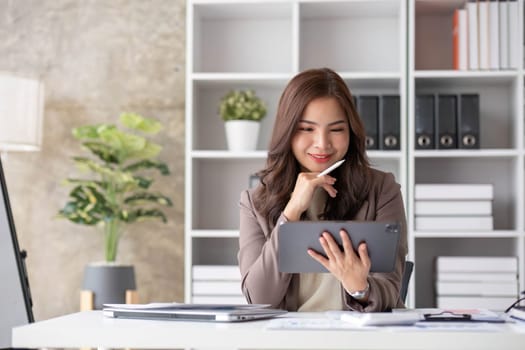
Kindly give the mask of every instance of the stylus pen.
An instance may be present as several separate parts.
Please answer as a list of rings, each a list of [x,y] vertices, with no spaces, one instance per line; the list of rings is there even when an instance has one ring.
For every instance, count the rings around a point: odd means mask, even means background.
[[[341,165],[345,160],[346,159],[343,159],[335,163],[331,166],[326,169],[317,175],[317,177],[320,177],[326,175]]]

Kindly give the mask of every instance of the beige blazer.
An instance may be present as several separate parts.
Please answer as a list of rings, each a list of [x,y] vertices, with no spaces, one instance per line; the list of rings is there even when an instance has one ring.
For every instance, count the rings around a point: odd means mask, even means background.
[[[279,273],[278,264],[278,225],[287,220],[282,214],[276,223],[270,223],[254,209],[253,196],[253,189],[242,191],[240,199],[240,248],[238,257],[242,278],[242,291],[249,303],[270,304],[274,307],[293,311],[297,310],[299,274]],[[396,183],[393,174],[371,169],[372,184],[369,196],[353,220],[364,221],[388,221],[401,223],[402,228],[401,239],[398,250],[395,270],[390,273],[370,273],[368,279],[370,286],[369,299],[367,305],[362,305],[347,294],[341,285],[341,296],[345,309],[369,312],[385,311],[394,308],[405,307],[400,298],[400,289],[406,254],[408,250],[407,245],[406,220],[400,186]]]

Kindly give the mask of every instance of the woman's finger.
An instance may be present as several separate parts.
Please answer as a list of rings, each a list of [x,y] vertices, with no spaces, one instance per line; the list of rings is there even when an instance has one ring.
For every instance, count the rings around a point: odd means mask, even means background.
[[[307,252],[311,257],[322,265],[328,270],[329,270],[329,260],[321,254],[312,249],[308,249]]]
[[[352,254],[355,255],[351,240],[347,232],[343,229],[341,229],[339,233],[341,238],[342,243],[344,252],[349,255],[352,256]]]
[[[369,255],[368,256],[367,244],[363,242],[363,243],[360,244],[358,248],[359,254],[361,261],[365,267],[369,270],[370,270],[371,265],[371,261]]]
[[[319,239],[319,241],[323,249],[326,256],[329,261],[335,261],[335,257],[332,252],[326,239],[323,235]]]
[[[344,257],[344,252],[342,252],[340,247],[333,237],[329,232],[323,232],[322,237],[323,238],[325,239],[332,256],[331,259],[335,261],[338,261],[335,259],[340,259]]]

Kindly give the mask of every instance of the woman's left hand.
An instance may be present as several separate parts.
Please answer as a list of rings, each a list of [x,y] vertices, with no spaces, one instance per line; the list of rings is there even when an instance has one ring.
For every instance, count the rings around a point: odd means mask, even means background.
[[[345,230],[340,230],[340,234],[343,245],[343,251],[329,232],[324,232],[319,239],[327,258],[311,249],[307,250],[309,255],[321,264],[339,280],[347,291],[355,291],[364,290],[367,286],[367,277],[370,271],[371,263],[368,253],[366,243],[361,243],[358,248],[358,254],[354,250],[350,238]]]

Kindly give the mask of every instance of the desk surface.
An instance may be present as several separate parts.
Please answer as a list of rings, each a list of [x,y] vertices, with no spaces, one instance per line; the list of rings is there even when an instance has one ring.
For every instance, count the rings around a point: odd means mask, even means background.
[[[525,325],[504,324],[492,325],[492,330],[480,329],[459,330],[435,329],[431,330],[412,327],[384,327],[371,329],[345,330],[323,329],[318,330],[306,329],[268,329],[269,320],[238,323],[217,323],[116,319],[105,318],[100,311],[85,311],[13,328],[13,348],[75,348],[82,347],[163,349],[164,348],[206,348],[259,349],[422,349],[518,349],[523,350],[525,345]],[[287,317],[301,317],[310,319],[325,317],[321,314],[303,314],[289,313]]]

